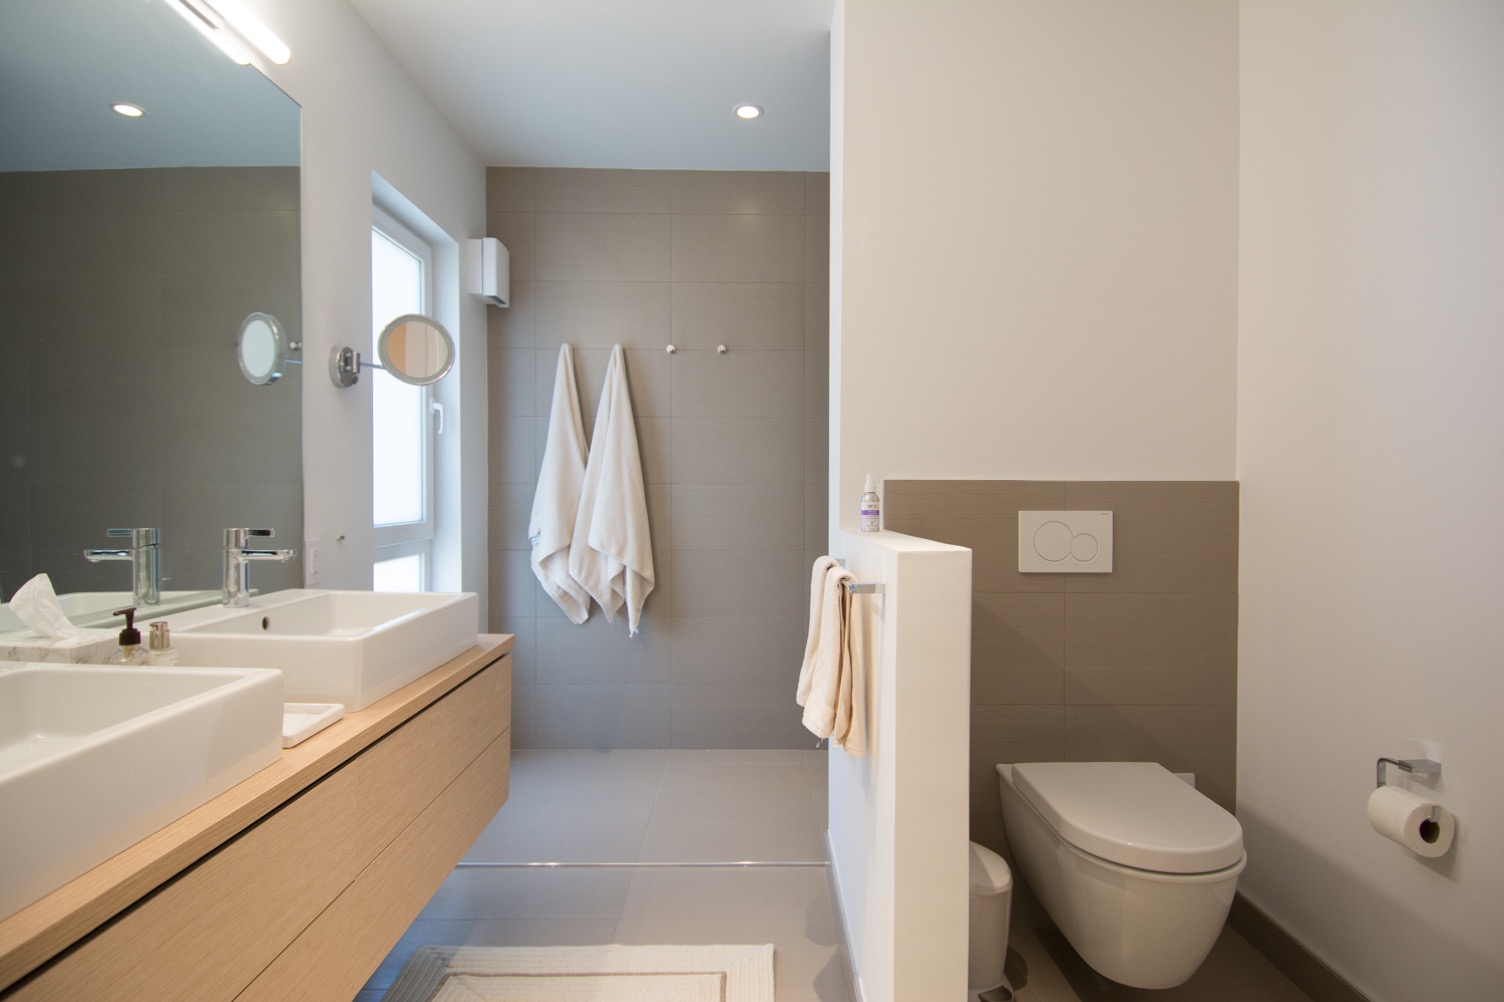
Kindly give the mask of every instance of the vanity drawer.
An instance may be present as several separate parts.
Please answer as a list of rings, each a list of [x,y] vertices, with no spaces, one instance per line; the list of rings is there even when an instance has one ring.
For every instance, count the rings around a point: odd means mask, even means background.
[[[301,951],[288,949],[306,932],[325,937],[336,927],[338,947],[363,963],[376,949],[388,949],[504,799],[510,713],[510,657],[503,657],[209,855],[20,984],[5,998],[18,1000],[141,999],[199,1001],[233,999],[286,953],[293,964]],[[373,879],[386,885],[393,900],[372,906]],[[457,802],[460,792],[490,784],[470,805]],[[365,906],[374,910],[346,924],[339,916]],[[358,981],[380,962],[379,954]]]

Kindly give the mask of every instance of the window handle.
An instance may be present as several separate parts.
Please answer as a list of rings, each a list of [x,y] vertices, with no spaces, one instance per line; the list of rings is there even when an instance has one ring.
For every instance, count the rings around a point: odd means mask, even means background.
[[[444,405],[436,401],[429,401],[429,407],[431,412],[434,416],[436,421],[435,432],[437,434],[442,435],[444,430]]]

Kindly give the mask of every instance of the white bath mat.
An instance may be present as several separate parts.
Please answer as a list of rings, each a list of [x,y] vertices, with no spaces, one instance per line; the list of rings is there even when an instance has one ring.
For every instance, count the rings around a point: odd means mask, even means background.
[[[774,1002],[773,945],[631,946],[609,944],[575,947],[420,947],[383,998],[383,1002]]]

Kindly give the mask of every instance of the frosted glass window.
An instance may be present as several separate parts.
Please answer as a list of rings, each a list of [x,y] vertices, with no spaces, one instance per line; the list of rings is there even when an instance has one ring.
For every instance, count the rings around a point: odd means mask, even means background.
[[[382,526],[424,521],[427,490],[425,445],[426,431],[426,388],[405,384],[381,370],[367,370],[373,397],[373,525]],[[386,324],[402,314],[423,312],[425,280],[423,260],[379,230],[372,229],[372,251],[373,334],[368,357],[377,358],[375,341]]]
[[[416,592],[424,590],[423,560],[421,554],[414,554],[375,562],[373,566],[373,590],[380,592]]]

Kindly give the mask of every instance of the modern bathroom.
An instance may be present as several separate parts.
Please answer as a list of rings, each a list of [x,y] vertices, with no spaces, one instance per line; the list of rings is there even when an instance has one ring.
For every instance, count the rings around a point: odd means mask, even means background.
[[[1501,505],[1504,272],[1504,9],[1489,0],[1139,0],[586,4],[573,0],[63,0],[0,6],[0,318],[5,319],[0,535],[0,813],[0,998],[721,999],[725,1002],[1073,1002],[1096,999],[1394,1002],[1499,998],[1503,982],[1504,738],[1492,719],[1504,690],[1487,625],[1504,595],[1504,530],[1473,522]],[[542,583],[533,525],[567,401],[596,449],[624,386],[650,587],[612,617],[600,602],[581,623]],[[391,390],[414,404],[426,440],[422,532],[382,525],[379,478],[397,448],[376,422]],[[804,679],[832,594],[848,637],[859,737],[810,726]],[[177,718],[100,729],[77,706],[127,705],[155,670],[196,689]],[[32,862],[99,834],[113,810],[138,812],[126,840],[46,880]],[[96,666],[59,665],[16,638],[56,608]],[[419,315],[447,357],[422,379],[398,374],[399,315]],[[421,249],[425,289],[402,301],[373,256],[382,239]],[[147,654],[171,625],[173,668],[110,664],[130,604]],[[227,762],[255,715],[259,745],[188,799],[198,746]],[[294,706],[342,706],[290,746],[261,747]],[[68,675],[57,734],[33,721]],[[264,334],[268,364],[236,350]],[[352,656],[356,683],[324,687]]]

